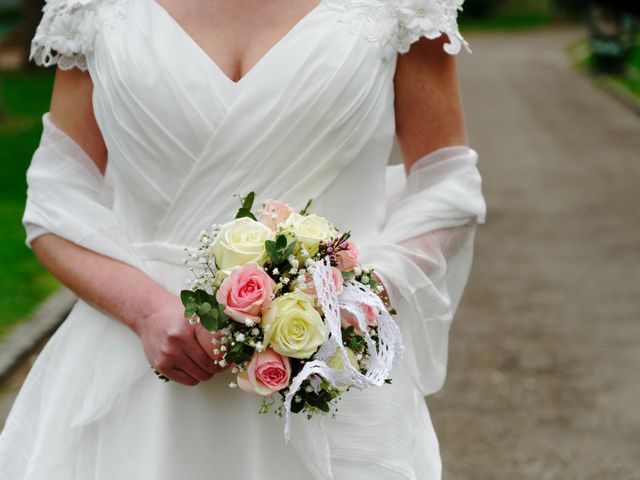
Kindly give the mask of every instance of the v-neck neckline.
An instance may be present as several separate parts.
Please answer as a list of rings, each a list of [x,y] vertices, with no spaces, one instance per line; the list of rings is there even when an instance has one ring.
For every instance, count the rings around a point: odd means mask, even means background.
[[[167,9],[155,0],[147,0],[166,17],[187,40],[191,44],[202,54],[225,81],[233,87],[239,87],[259,69],[262,64],[267,62],[269,58],[299,30],[321,7],[325,0],[319,0],[317,4],[301,18],[260,57],[236,82],[228,76],[215,60],[194,38],[174,17]]]

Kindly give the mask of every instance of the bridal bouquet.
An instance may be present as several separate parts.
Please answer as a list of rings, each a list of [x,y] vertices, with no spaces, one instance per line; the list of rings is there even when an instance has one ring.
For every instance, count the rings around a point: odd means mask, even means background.
[[[228,386],[265,397],[259,412],[266,413],[272,408],[280,415],[285,414],[285,438],[289,438],[290,413],[305,412],[309,418],[316,412],[329,412],[336,407],[337,399],[352,387],[363,388],[388,384],[391,367],[400,360],[403,349],[398,328],[384,298],[384,290],[371,268],[360,264],[357,247],[350,241],[350,233],[339,231],[329,220],[309,212],[311,200],[299,213],[283,202],[268,200],[256,214],[251,213],[255,196],[253,192],[244,198],[234,220],[222,225],[214,224],[208,232],[201,232],[197,249],[189,251],[185,262],[192,265],[191,289],[180,292],[186,316],[192,322],[199,321],[208,331],[215,332],[213,350],[218,366],[230,368],[237,378]]]

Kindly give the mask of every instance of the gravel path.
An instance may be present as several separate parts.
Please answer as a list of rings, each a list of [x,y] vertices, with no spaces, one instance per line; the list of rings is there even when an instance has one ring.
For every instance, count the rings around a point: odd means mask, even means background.
[[[470,38],[475,54],[461,57],[461,75],[472,145],[479,151],[488,207],[488,223],[480,228],[477,238],[476,259],[470,283],[452,330],[449,377],[444,390],[428,400],[440,436],[446,480],[550,480],[554,479],[609,480],[640,479],[640,213],[640,118],[595,87],[589,79],[569,68],[564,47],[581,34],[576,31],[554,30],[513,35],[480,35]]]
[[[511,35],[482,35],[471,38],[475,54],[461,56],[461,74],[472,144],[479,152],[489,210],[488,223],[480,228],[477,238],[476,260],[469,287],[452,330],[450,374],[444,390],[428,400],[442,444],[446,480],[619,480],[640,479],[640,296],[640,119],[594,86],[590,80],[570,69],[563,51],[566,44],[578,37],[580,32],[561,30]],[[28,365],[6,385],[0,398],[0,424]]]

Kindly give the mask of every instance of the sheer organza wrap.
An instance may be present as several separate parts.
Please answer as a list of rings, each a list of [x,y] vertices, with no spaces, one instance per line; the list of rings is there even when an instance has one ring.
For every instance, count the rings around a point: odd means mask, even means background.
[[[57,478],[58,466],[65,462],[80,440],[81,429],[108,411],[119,394],[149,369],[138,337],[124,325],[80,300],[76,304],[56,334],[56,341],[49,341],[37,359],[39,367],[26,379],[5,426],[1,440],[9,439],[20,442],[19,449],[0,448],[1,453],[14,451],[19,455],[0,459],[7,474],[21,475],[5,478]],[[110,207],[112,190],[93,162],[77,144],[50,121],[49,114],[43,116],[43,135],[27,172],[28,198],[23,218],[28,244],[41,234],[50,232],[84,247],[142,269],[144,265],[136,256],[118,219]],[[59,351],[66,345],[72,345],[73,352]],[[88,364],[78,364],[79,359],[92,359]],[[24,418],[29,419],[28,423],[19,422]],[[18,458],[23,453],[29,458]]]
[[[362,259],[373,266],[387,288],[391,304],[398,310],[397,320],[403,333],[403,340],[408,351],[406,362],[422,393],[427,395],[440,389],[446,374],[448,331],[465,287],[471,268],[476,227],[485,221],[486,207],[481,187],[481,177],[477,168],[478,157],[476,152],[466,147],[448,147],[421,158],[413,165],[407,179],[403,166],[388,167],[387,185],[388,189],[387,218],[381,235],[363,248]]]
[[[351,391],[343,397],[339,414],[336,419],[318,418],[306,423],[298,423],[292,438],[305,439],[294,444],[307,465],[312,465],[318,478],[362,478],[363,472],[375,478],[400,479],[434,478],[439,475],[440,465],[433,465],[421,473],[406,469],[406,465],[417,464],[412,457],[431,448],[438,448],[436,439],[427,435],[410,444],[397,434],[400,429],[385,429],[384,417],[412,407],[414,402],[423,401],[422,397],[440,389],[446,375],[449,329],[468,279],[472,263],[474,239],[477,225],[485,222],[486,206],[482,192],[477,153],[468,147],[456,146],[439,150],[418,160],[407,176],[403,165],[387,167],[387,213],[384,226],[379,236],[359,246],[362,263],[372,265],[387,289],[391,303],[399,313],[394,317],[400,328],[405,348],[404,365],[393,372],[393,385],[359,392]],[[403,395],[407,381],[418,386],[419,398]]]
[[[384,424],[400,410],[409,409],[424,396],[439,389],[445,377],[448,330],[466,283],[471,265],[476,224],[484,222],[485,210],[476,153],[466,147],[450,147],[419,159],[407,177],[402,166],[387,167],[387,217],[380,235],[359,246],[363,262],[374,266],[389,292],[406,349],[405,363],[393,371],[394,385],[349,392],[343,396],[337,417],[318,416],[311,420],[299,417],[293,422],[291,443],[316,479],[358,478],[364,472],[392,480],[422,478],[408,469],[412,464],[411,456],[437,446],[437,441],[427,435],[409,443],[397,434],[403,429],[386,430]],[[50,373],[52,380],[46,383],[48,399],[36,406],[21,402],[20,408],[38,412],[50,422],[55,417],[56,426],[47,430],[48,438],[39,438],[37,426],[25,440],[31,442],[39,457],[32,464],[55,469],[57,458],[63,458],[80,438],[79,430],[110,410],[119,394],[150,369],[138,338],[118,321],[105,315],[92,313],[91,322],[78,326],[92,308],[80,300],[59,334],[74,337],[58,344],[75,345],[79,352],[72,356],[54,355],[49,345],[42,353],[43,360],[56,359],[42,371],[45,376]],[[51,232],[89,249],[145,270],[145,262],[138,258],[110,205],[111,195],[110,187],[88,156],[45,115],[42,139],[28,172],[28,200],[24,220],[29,242],[42,233]],[[68,364],[75,358],[93,358],[99,370]],[[47,400],[53,405],[65,406],[53,415],[47,409]],[[25,384],[25,391],[42,381],[36,378]],[[64,398],[53,402],[52,397]]]

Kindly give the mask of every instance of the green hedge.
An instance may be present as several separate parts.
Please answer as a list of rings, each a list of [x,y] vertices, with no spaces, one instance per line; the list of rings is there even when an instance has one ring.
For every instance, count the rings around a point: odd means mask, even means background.
[[[26,188],[25,173],[38,142],[41,131],[40,115],[48,109],[53,77],[50,72],[41,71],[33,74],[15,74],[0,76],[0,98],[6,111],[6,119],[0,122],[0,162],[2,166],[2,175],[0,175],[0,223],[2,230],[0,237],[0,263],[2,267],[0,278],[0,339],[4,336],[14,325],[35,309],[42,300],[59,287],[58,281],[48,274],[25,245],[25,233],[20,220],[24,209]]]

